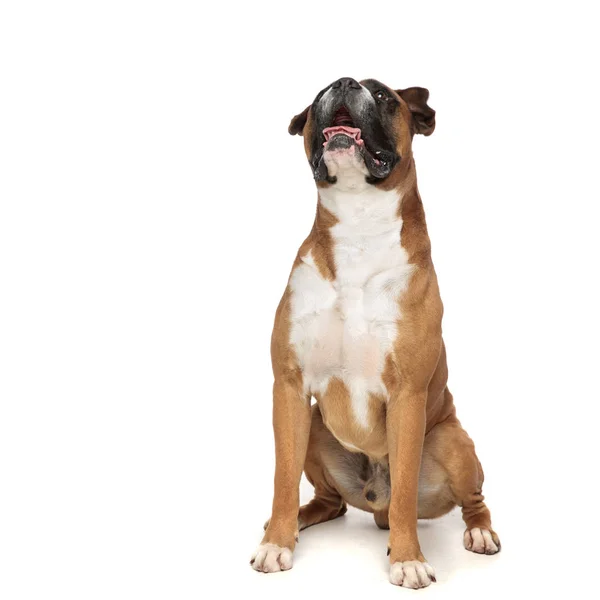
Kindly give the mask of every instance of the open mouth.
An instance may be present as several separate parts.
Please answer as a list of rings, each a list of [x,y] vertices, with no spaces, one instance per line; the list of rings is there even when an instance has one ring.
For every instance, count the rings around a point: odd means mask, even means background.
[[[363,146],[365,141],[361,139],[361,130],[356,128],[349,112],[345,107],[342,107],[335,113],[331,127],[324,128],[323,133],[325,139],[324,146],[336,135],[345,135],[353,139],[358,146]]]
[[[345,135],[351,138],[360,146],[364,146],[364,140],[361,139],[361,129],[347,126],[333,126],[324,129],[323,132],[325,139],[324,145],[326,145],[332,137],[340,134]]]
[[[324,158],[324,152],[344,153],[348,151],[351,156],[357,155],[361,157],[370,175],[367,179],[371,184],[388,176],[400,158],[376,137],[373,132],[373,124],[365,121],[365,131],[358,126],[347,106],[342,105],[330,116],[324,120],[323,125],[329,125],[321,130],[322,136],[319,141],[320,150],[313,155],[313,172],[316,180],[325,180],[335,184],[336,177],[329,177]]]
[[[345,107],[341,107],[335,114],[331,126],[325,128],[322,132],[325,139],[323,146],[327,146],[332,139],[340,134],[351,138],[358,147],[363,151],[363,155],[367,153],[374,164],[379,165],[381,161],[369,152],[365,146],[365,142],[362,138],[362,133],[360,128],[355,127],[351,116],[349,112]]]

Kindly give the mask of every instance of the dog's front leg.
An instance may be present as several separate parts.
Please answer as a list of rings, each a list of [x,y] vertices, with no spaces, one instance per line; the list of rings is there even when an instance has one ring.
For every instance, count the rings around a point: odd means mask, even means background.
[[[388,403],[387,416],[387,429],[391,484],[391,501],[389,511],[389,519],[390,535],[389,539],[390,571],[390,580],[393,584],[411,588],[425,587],[435,580],[433,568],[426,562],[420,549],[417,532],[417,507],[418,479],[425,432],[427,391],[414,390],[407,387],[397,393]]]
[[[292,379],[281,378],[275,380],[273,396],[273,423],[275,440],[276,462],[272,515],[260,546],[254,554],[251,563],[254,569],[264,572],[273,572],[290,569],[292,565],[292,554],[298,535],[299,486],[307,450],[311,420],[310,399],[302,392],[301,384]]]

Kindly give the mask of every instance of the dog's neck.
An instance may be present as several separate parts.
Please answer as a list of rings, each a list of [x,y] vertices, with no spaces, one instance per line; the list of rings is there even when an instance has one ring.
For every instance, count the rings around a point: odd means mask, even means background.
[[[319,190],[319,204],[335,218],[335,228],[346,237],[374,236],[379,234],[388,232],[395,228],[399,230],[402,226],[401,211],[402,196],[397,189],[381,190],[371,185],[367,184],[362,188],[350,191],[333,185]],[[324,211],[317,211],[317,219],[323,218]]]
[[[414,160],[406,161],[403,169],[394,174],[385,189],[366,182],[364,175],[351,179],[347,178],[335,184],[320,188],[314,230],[319,235],[329,235],[333,230],[337,239],[343,238],[350,243],[354,240],[359,245],[362,239],[388,234],[397,229],[402,246],[406,249],[410,261],[416,264],[425,265],[430,263],[430,245],[424,211],[417,185]]]

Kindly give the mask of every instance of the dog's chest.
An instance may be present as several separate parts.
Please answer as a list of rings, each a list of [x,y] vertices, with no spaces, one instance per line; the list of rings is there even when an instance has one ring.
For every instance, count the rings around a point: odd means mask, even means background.
[[[369,420],[369,398],[373,395],[388,398],[382,378],[386,357],[391,350],[397,336],[400,313],[400,296],[407,286],[412,269],[400,241],[401,221],[395,216],[368,226],[355,223],[339,223],[331,228],[336,278],[332,281],[322,277],[311,251],[304,257],[291,276],[291,342],[303,375],[305,390],[325,400],[332,379],[340,380],[345,385],[355,422],[365,428],[373,425]]]

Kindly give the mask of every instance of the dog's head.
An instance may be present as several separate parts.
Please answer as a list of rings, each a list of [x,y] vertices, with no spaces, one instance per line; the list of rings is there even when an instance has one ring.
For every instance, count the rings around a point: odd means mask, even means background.
[[[382,184],[401,168],[402,161],[410,158],[413,137],[415,133],[430,135],[435,127],[435,111],[427,105],[429,93],[425,88],[414,87],[401,90],[394,90],[376,80],[370,79],[359,82],[351,78],[341,78],[319,92],[312,104],[291,120],[289,134],[304,136],[305,150],[316,181],[344,185],[344,180],[360,178],[368,184],[377,185]]]

